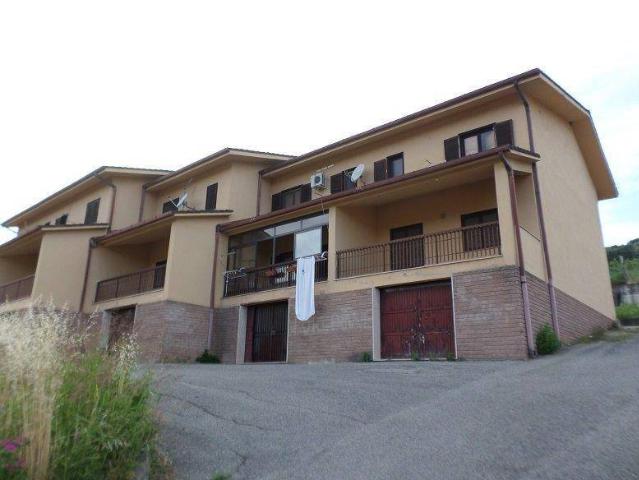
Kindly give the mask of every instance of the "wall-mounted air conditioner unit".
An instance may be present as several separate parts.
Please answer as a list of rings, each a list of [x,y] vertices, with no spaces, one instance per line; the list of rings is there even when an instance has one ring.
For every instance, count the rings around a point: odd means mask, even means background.
[[[324,172],[316,172],[311,176],[310,181],[311,188],[316,189],[324,189],[325,187],[325,177]]]

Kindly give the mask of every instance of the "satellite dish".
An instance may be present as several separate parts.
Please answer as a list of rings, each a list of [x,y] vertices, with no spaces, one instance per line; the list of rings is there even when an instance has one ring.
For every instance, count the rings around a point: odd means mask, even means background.
[[[188,198],[188,193],[184,193],[179,199],[176,205],[176,208],[181,208],[182,206],[186,204],[187,196]]]
[[[353,171],[351,174],[351,180],[354,184],[355,183],[360,179],[364,171],[365,167],[363,164],[359,164]]]

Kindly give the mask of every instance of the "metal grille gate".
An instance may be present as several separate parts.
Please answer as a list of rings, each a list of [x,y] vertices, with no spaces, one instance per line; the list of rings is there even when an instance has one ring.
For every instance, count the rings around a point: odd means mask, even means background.
[[[245,362],[286,362],[287,345],[288,302],[283,302],[255,305],[248,307],[247,318],[247,330],[245,352]]]

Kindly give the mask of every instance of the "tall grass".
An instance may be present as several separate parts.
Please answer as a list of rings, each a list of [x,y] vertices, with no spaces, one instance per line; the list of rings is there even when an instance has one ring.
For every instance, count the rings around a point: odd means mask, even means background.
[[[0,439],[20,446],[12,452],[24,471],[17,471],[14,463],[10,465],[0,457],[0,478],[22,475],[34,480],[126,478],[134,467],[143,449],[154,441],[155,431],[149,376],[136,374],[136,344],[132,338],[125,339],[110,353],[86,348],[88,335],[73,315],[48,306],[29,309],[25,312],[0,315]]]

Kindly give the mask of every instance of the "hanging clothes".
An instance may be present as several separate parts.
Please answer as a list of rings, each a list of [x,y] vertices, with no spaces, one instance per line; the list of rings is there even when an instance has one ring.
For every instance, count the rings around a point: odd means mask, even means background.
[[[305,321],[315,314],[314,294],[315,272],[315,256],[301,257],[297,260],[296,283],[296,290],[295,307],[296,317],[301,321]]]

